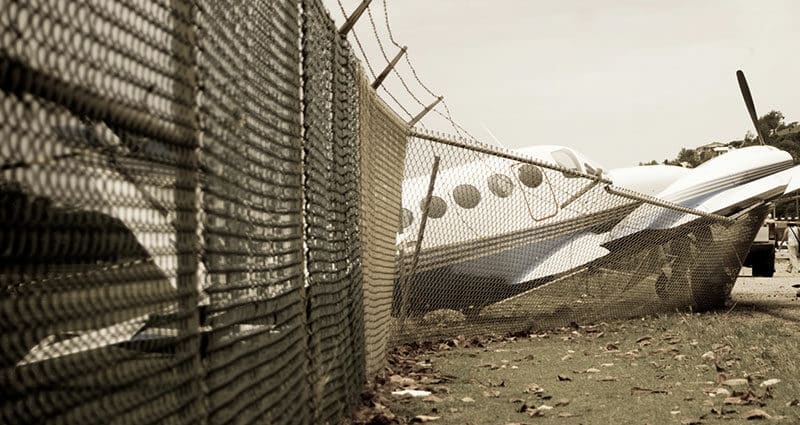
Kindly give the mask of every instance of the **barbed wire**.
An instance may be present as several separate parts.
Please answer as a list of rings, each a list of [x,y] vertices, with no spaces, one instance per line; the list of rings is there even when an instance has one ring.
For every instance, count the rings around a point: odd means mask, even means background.
[[[382,55],[387,63],[391,62],[386,52],[378,32],[370,7],[366,9],[372,30]],[[410,96],[421,106],[425,108],[427,105],[419,99],[419,98],[410,88],[399,72],[398,72],[396,67],[392,67],[392,73],[396,76]],[[432,96],[437,97],[436,95],[429,91]],[[408,60],[408,51],[405,56]]]
[[[473,135],[462,126],[457,123],[453,118],[450,110],[445,100],[442,99],[441,103],[445,110],[445,114],[434,108],[435,113],[449,121],[449,122],[459,136],[463,138],[462,132],[474,141],[478,141]],[[411,60],[408,52],[405,53],[404,59],[417,83],[430,95],[434,97],[438,97],[421,79]],[[388,14],[388,0],[383,0],[384,21],[386,26],[388,35],[391,42],[396,48],[402,48],[395,38],[392,31]],[[377,31],[374,32],[384,56],[388,62],[387,56],[383,50],[382,43],[377,35]],[[367,8],[373,28],[375,27],[369,8]]]
[[[359,39],[354,27],[351,32],[363,59],[373,79],[376,79],[377,74],[376,74],[368,57],[366,54],[362,44]],[[404,106],[386,87],[382,86],[383,91],[396,103],[403,112],[407,114],[409,118],[413,118],[414,115],[409,112]],[[347,14],[341,0],[337,0],[338,5],[345,19],[347,18]]]
[[[459,137],[467,137],[473,141],[478,142],[477,138],[453,119],[449,106],[443,98],[440,103],[445,112],[441,112],[438,104],[432,111],[447,121]],[[366,9],[372,31],[380,52],[387,64],[391,62],[381,37],[378,32],[376,23],[370,7],[368,5]],[[391,72],[398,80],[406,92],[422,109],[428,107],[409,85],[397,68],[393,67]],[[415,81],[429,95],[435,98],[440,97],[423,82],[412,62],[408,51],[405,52],[404,59]],[[361,55],[369,70],[374,80],[377,75],[354,28],[351,32]],[[384,21],[391,44],[399,49],[403,48],[394,37],[388,15],[388,0],[383,0]],[[384,84],[380,88],[410,117],[414,117]],[[336,0],[343,16],[346,20],[348,16],[341,0]],[[424,123],[417,124],[424,128]]]

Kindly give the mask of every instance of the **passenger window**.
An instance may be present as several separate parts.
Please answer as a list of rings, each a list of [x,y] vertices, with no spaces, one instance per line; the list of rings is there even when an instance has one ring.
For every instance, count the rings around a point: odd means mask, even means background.
[[[408,227],[412,224],[414,219],[413,214],[411,211],[405,208],[402,208],[401,213],[401,227],[404,229]]]
[[[437,196],[432,196],[429,207],[428,213],[428,217],[436,219],[440,218],[444,216],[447,210],[447,205],[445,201],[441,198]],[[425,197],[420,202],[420,211],[424,213],[425,203]]]
[[[489,190],[496,196],[501,198],[505,198],[509,196],[513,193],[514,185],[512,180],[508,176],[501,174],[494,174],[488,178],[487,183]]]
[[[456,204],[465,209],[471,209],[477,206],[482,198],[479,191],[475,186],[468,184],[463,184],[456,187],[453,191],[452,195]]]

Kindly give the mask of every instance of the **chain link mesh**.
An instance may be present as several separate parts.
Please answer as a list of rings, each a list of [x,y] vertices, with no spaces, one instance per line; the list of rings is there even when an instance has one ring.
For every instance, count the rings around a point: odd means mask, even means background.
[[[381,100],[319,0],[278,1],[0,0],[0,411],[1,423],[331,423],[348,414],[367,378],[382,367],[391,344],[466,334],[520,331],[616,317],[628,317],[688,306],[703,308],[720,305],[728,295],[755,232],[768,210],[762,205],[729,220],[613,188],[609,181],[471,142],[423,134],[409,138],[408,125]]]
[[[2,117],[0,124],[0,209],[0,265],[2,346],[0,423],[85,423],[91,421],[194,423],[203,415],[199,324],[197,319],[198,281],[197,115],[194,107],[196,72],[193,50],[194,12],[189,2],[72,2],[36,0],[24,2],[0,1],[0,36],[2,40],[0,69]]]
[[[203,172],[203,258],[207,273],[203,288],[208,300],[204,324],[209,333],[204,353],[206,369],[204,383],[207,393],[210,422],[309,423],[313,418],[307,406],[311,401],[305,380],[307,343],[302,212],[303,207],[301,118],[302,106],[300,94],[302,83],[298,70],[301,59],[299,44],[301,28],[298,3],[276,1],[255,3],[244,0],[199,2],[199,64],[203,78],[199,98],[202,127],[201,167]]]
[[[403,201],[404,226],[398,237],[398,254],[402,268],[393,299],[394,342],[403,342],[468,334],[502,333],[541,329],[568,324],[644,315],[690,306],[698,310],[722,305],[729,294],[756,231],[768,212],[765,206],[753,209],[736,220],[696,211],[613,187],[608,181],[553,164],[524,158],[506,150],[418,132],[409,142],[404,172]],[[431,201],[425,210],[428,185],[434,179]],[[439,173],[432,174],[432,164],[439,157]]]
[[[360,103],[359,128],[361,167],[361,205],[362,265],[364,276],[364,308],[366,367],[369,377],[383,367],[391,328],[390,318],[393,290],[396,279],[396,235],[400,227],[402,187],[402,180],[408,131],[407,126],[376,94],[363,72],[360,72]]]
[[[308,355],[310,366],[309,378],[314,400],[315,418],[321,423],[346,413],[359,393],[364,379],[364,315],[359,223],[359,176],[357,63],[346,41],[340,37],[332,21],[318,0],[303,1],[305,14],[304,27],[305,160],[305,212],[307,253],[308,319]]]

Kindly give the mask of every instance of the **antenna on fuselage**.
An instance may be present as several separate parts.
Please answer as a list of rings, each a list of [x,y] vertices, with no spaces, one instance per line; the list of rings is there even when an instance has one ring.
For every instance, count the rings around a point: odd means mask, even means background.
[[[503,147],[505,147],[499,140],[491,131],[485,123],[481,123],[481,124],[487,133],[488,133],[498,146]]]
[[[749,87],[743,72],[741,70],[737,70],[736,75],[748,111],[757,133],[761,145],[766,145],[766,140],[762,131],[758,124],[758,119],[753,100]]]

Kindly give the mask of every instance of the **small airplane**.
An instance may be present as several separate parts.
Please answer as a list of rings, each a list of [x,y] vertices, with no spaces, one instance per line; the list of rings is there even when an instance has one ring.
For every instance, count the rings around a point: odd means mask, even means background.
[[[419,314],[438,309],[454,309],[477,314],[482,307],[556,281],[559,277],[620,257],[622,249],[632,250],[641,249],[641,238],[629,243],[644,232],[675,235],[692,226],[710,238],[708,219],[734,220],[775,199],[800,190],[800,166],[795,166],[791,154],[764,143],[764,135],[759,131],[761,145],[744,147],[724,153],[692,169],[669,165],[647,165],[607,170],[575,150],[562,146],[533,146],[512,151],[520,160],[471,153],[465,149],[459,149],[458,155],[475,155],[456,164],[448,163],[436,174],[429,202],[428,189],[432,175],[418,175],[403,182],[403,205],[397,247],[405,265],[405,280],[399,280],[395,290],[394,315]],[[738,70],[737,75],[748,110],[757,129],[756,113],[744,75]],[[669,276],[660,276],[656,284],[656,293],[661,297],[669,297]],[[753,222],[743,235],[755,234],[764,217]],[[712,304],[723,302],[728,293],[714,295]],[[423,217],[427,224],[421,240],[417,242]],[[667,207],[654,209],[653,203]]]

